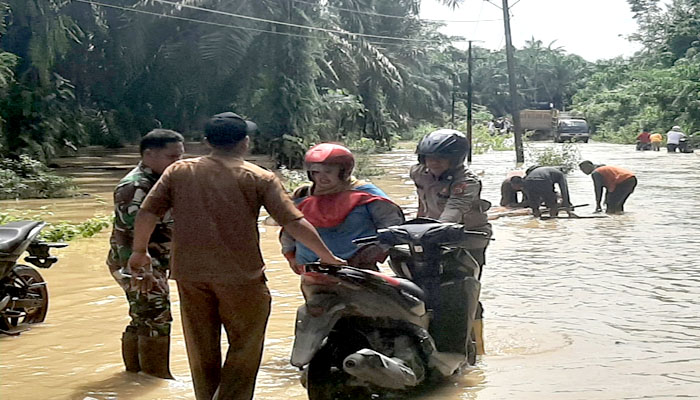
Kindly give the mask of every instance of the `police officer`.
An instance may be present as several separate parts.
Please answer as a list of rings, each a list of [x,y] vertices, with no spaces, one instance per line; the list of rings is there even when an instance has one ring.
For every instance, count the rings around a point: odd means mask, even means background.
[[[418,164],[411,168],[410,175],[416,186],[419,202],[418,217],[427,217],[443,221],[463,224],[466,229],[483,232],[487,234],[482,240],[474,240],[468,251],[481,268],[485,263],[485,251],[492,233],[486,212],[491,204],[480,197],[482,185],[478,177],[465,167],[464,163],[469,147],[466,137],[460,132],[452,129],[440,129],[425,136],[417,146]],[[483,309],[479,302],[474,329],[478,354],[484,354],[482,317]]]
[[[131,273],[126,265],[131,254],[135,218],[142,202],[167,166],[181,158],[184,150],[182,135],[171,130],[155,129],[144,136],[140,142],[141,162],[121,180],[114,191],[115,216],[110,242],[110,249],[107,261],[111,274],[124,291],[128,302],[131,321],[122,335],[122,354],[126,370],[130,372],[143,371],[151,375],[166,379],[172,379],[169,369],[170,334],[172,319],[170,309],[168,280],[172,220],[168,214],[159,221],[149,243],[149,251],[153,258],[154,275],[157,283],[155,289],[147,294],[141,293],[131,282]]]

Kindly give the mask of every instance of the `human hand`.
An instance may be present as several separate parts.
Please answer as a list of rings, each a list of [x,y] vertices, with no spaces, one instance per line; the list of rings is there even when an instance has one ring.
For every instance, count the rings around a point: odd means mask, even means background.
[[[305,272],[305,266],[302,264],[297,263],[295,259],[290,259],[292,260],[288,260],[289,265],[292,270],[295,274],[300,275]]]
[[[141,273],[132,273],[132,277],[131,284],[139,293],[146,294],[153,291],[154,288],[159,286],[157,280],[151,272],[143,272]]]
[[[146,252],[133,252],[130,257],[128,261],[128,269],[134,273],[138,273],[147,270],[145,269],[150,269],[152,262],[150,255]]]
[[[320,262],[324,264],[337,265],[347,265],[347,261],[339,258],[333,255],[330,256],[332,257],[321,257]]]

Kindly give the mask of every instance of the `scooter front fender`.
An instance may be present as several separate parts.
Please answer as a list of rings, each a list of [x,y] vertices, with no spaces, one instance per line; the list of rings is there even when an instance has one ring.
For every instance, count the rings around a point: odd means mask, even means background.
[[[295,339],[291,357],[291,364],[300,368],[308,364],[316,353],[321,347],[338,320],[342,317],[346,305],[340,304],[335,304],[320,315],[315,317],[310,313],[306,305],[299,307],[297,313],[295,329]]]

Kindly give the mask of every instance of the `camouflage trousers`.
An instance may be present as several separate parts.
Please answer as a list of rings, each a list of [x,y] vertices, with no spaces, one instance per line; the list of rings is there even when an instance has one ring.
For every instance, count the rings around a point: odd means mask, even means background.
[[[141,293],[132,286],[130,278],[124,275],[122,269],[114,269],[110,268],[113,277],[124,291],[129,305],[129,314],[132,320],[126,330],[145,336],[169,336],[172,322],[171,307],[169,297],[169,288],[167,279],[169,270],[153,266],[154,275],[157,282],[152,291],[146,294]]]

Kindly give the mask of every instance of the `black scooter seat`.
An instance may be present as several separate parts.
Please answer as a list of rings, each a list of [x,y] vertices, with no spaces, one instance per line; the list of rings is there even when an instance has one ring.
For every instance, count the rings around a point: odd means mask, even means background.
[[[425,294],[423,290],[417,285],[411,281],[407,279],[403,278],[395,278],[399,283],[397,288],[421,300],[425,300]]]
[[[29,233],[36,227],[43,222],[31,221],[18,221],[16,222],[11,222],[4,225],[0,226],[0,252],[5,253],[11,253],[21,245],[26,239]]]

